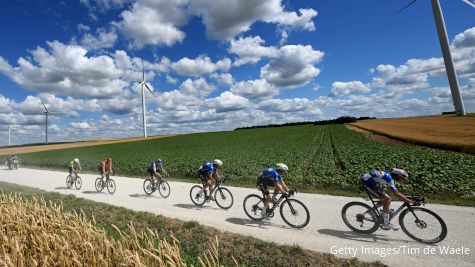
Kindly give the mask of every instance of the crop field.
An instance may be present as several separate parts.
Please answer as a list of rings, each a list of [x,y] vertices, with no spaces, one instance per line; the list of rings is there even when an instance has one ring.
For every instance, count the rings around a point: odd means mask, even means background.
[[[388,136],[400,140],[416,144],[457,151],[461,151],[475,154],[475,114],[470,114],[465,117],[461,117],[453,115],[429,116],[419,117],[399,118],[368,120],[363,120],[350,124],[360,128]]]
[[[360,175],[372,169],[380,169],[387,170],[395,166],[403,167],[411,173],[411,177],[402,186],[405,192],[424,193],[451,193],[459,195],[471,195],[475,190],[475,156],[457,152],[450,152],[428,148],[386,144],[370,140],[359,133],[349,130],[343,125],[307,125],[273,128],[266,128],[183,135],[160,139],[126,143],[40,152],[19,155],[23,164],[53,168],[66,169],[68,161],[75,157],[80,157],[83,168],[95,172],[100,161],[108,156],[114,159],[114,170],[117,174],[144,177],[146,166],[159,155],[164,161],[166,170],[174,177],[195,177],[196,170],[205,162],[218,158],[224,162],[223,174],[230,176],[233,181],[241,181],[249,184],[255,181],[261,169],[279,162],[288,164],[290,171],[286,178],[291,186],[320,188],[355,188]]]
[[[0,257],[0,265],[5,266],[104,266],[110,265],[115,266],[189,266],[180,256],[180,249],[178,240],[171,235],[172,242],[159,239],[158,231],[149,229],[143,232],[137,233],[133,225],[128,225],[131,235],[126,234],[116,227],[115,228],[120,238],[116,240],[108,237],[104,231],[96,227],[95,222],[87,220],[84,214],[72,213],[63,213],[61,206],[48,203],[44,200],[35,198],[31,200],[16,194],[1,194],[0,195],[0,233],[2,257]],[[202,266],[219,266],[217,242],[210,245],[210,249],[199,260]]]

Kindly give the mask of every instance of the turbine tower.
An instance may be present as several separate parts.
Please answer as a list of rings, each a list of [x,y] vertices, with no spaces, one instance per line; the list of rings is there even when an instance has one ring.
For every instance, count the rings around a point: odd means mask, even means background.
[[[142,105],[143,125],[143,135],[145,139],[147,137],[146,118],[145,98],[145,94],[144,85],[152,95],[155,96],[152,91],[147,84],[145,80],[144,71],[143,58],[142,61],[142,80],[137,82],[139,83],[137,87],[135,88],[138,89],[141,85],[142,97]]]
[[[48,142],[48,116],[49,112],[44,103],[41,104],[44,106],[45,112],[44,111],[45,117],[45,144],[49,143]]]
[[[45,144],[48,144],[48,118],[49,114],[59,114],[61,113],[53,112],[49,111],[46,107],[44,103],[42,103],[43,106],[45,110],[43,113],[45,114]]]
[[[452,96],[454,108],[457,115],[462,116],[466,116],[465,106],[464,108],[463,99],[460,90],[456,72],[450,49],[447,33],[443,16],[439,0],[431,0],[433,14],[438,34],[440,44],[443,56]],[[398,13],[405,9],[417,1],[418,0],[414,0],[397,12]],[[465,3],[475,8],[475,4],[468,0],[461,0]]]

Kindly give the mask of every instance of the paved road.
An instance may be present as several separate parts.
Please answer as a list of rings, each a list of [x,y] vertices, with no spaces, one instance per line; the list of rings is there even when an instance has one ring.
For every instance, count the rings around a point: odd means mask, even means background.
[[[257,222],[249,220],[242,209],[243,199],[249,194],[258,192],[254,189],[228,187],[234,195],[234,206],[228,210],[222,210],[214,203],[209,203],[202,207],[193,206],[189,196],[191,183],[171,182],[171,196],[165,200],[156,193],[149,197],[144,194],[142,187],[143,180],[123,177],[113,177],[117,184],[116,194],[97,193],[94,188],[95,175],[82,174],[83,185],[80,190],[65,189],[65,172],[25,169],[10,171],[0,166],[0,181],[4,181],[62,193],[137,210],[149,212],[183,220],[193,220],[222,230],[251,236],[265,240],[285,244],[298,244],[307,249],[329,253],[336,252],[343,257],[355,256],[366,261],[379,260],[391,266],[475,266],[475,208],[431,204],[425,205],[436,212],[446,221],[449,230],[447,238],[436,246],[430,246],[414,242],[401,231],[387,231],[379,230],[374,234],[365,236],[354,233],[347,228],[342,221],[340,214],[342,206],[350,201],[362,201],[362,198],[357,198],[299,193],[295,197],[304,202],[310,210],[311,218],[308,226],[299,230],[288,227],[277,214],[271,221]],[[460,250],[445,254],[439,250],[448,247]],[[461,255],[455,252],[465,252],[469,254]]]

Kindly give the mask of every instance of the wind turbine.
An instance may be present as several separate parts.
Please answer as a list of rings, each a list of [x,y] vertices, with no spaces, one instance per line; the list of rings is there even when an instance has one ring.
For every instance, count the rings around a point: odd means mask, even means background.
[[[45,143],[48,144],[48,115],[51,114],[58,114],[54,112],[50,112],[46,107],[44,103],[41,104],[44,106],[45,111],[43,112],[45,115]]]
[[[439,38],[439,40],[443,56],[452,96],[454,106],[456,114],[460,116],[465,116],[466,114],[465,108],[463,103],[463,99],[460,90],[456,72],[451,54],[444,20],[439,0],[431,0],[433,14]],[[397,12],[396,14],[399,13],[410,6],[418,0],[413,0],[408,4]],[[475,4],[469,0],[461,0],[465,3],[475,8]]]
[[[8,132],[8,146],[11,146],[11,129],[12,131],[15,126],[16,125],[14,125],[9,125]]]
[[[135,88],[138,89],[141,85],[142,97],[142,101],[143,129],[143,133],[145,139],[147,137],[146,120],[146,116],[145,99],[145,95],[144,86],[146,87],[151,94],[155,97],[155,96],[152,91],[147,84],[145,80],[144,71],[143,59],[141,60],[142,64],[142,80],[137,82],[139,83],[137,87]]]

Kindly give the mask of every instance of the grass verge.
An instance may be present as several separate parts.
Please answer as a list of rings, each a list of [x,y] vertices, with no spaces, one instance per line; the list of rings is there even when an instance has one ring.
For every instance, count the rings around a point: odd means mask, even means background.
[[[20,192],[24,196],[28,198],[41,195],[47,201],[58,204],[62,203],[64,212],[83,211],[88,218],[94,217],[98,227],[103,228],[109,236],[118,239],[117,232],[111,225],[115,225],[123,232],[130,234],[127,225],[132,223],[139,232],[147,228],[158,230],[161,239],[169,239],[171,232],[180,241],[181,256],[188,264],[199,265],[196,259],[208,250],[206,245],[213,241],[216,236],[219,240],[220,262],[227,267],[233,265],[232,257],[245,266],[332,266],[385,266],[379,262],[366,263],[355,259],[340,259],[329,253],[322,253],[305,250],[298,246],[285,246],[259,240],[251,237],[219,231],[211,227],[203,226],[194,221],[185,222],[146,212],[138,212],[126,209],[71,196],[48,192],[42,190],[0,182],[0,187],[4,193]]]

